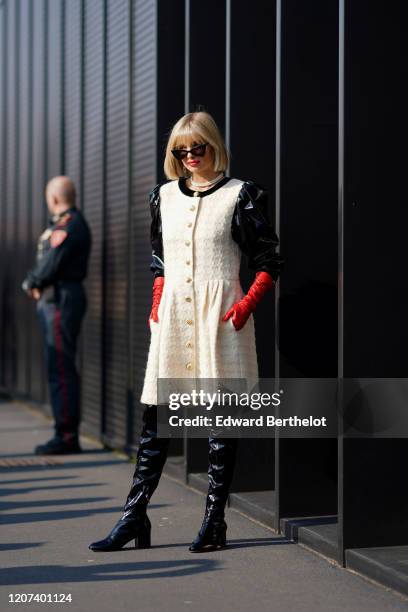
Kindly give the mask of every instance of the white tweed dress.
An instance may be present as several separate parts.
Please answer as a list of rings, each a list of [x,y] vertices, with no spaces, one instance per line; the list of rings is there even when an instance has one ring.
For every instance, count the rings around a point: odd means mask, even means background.
[[[227,379],[232,378],[246,379],[251,389],[258,380],[258,367],[253,314],[249,318],[242,329],[237,331],[233,325],[231,317],[225,323],[222,318],[229,308],[245,295],[240,283],[239,275],[241,251],[231,235],[231,222],[234,209],[243,181],[231,177],[227,183],[203,197],[199,192],[196,196],[187,195],[180,189],[178,180],[172,180],[160,186],[160,203],[165,274],[164,287],[158,311],[158,322],[150,321],[151,336],[143,387],[140,402],[146,404],[158,404],[157,383],[158,378]]]

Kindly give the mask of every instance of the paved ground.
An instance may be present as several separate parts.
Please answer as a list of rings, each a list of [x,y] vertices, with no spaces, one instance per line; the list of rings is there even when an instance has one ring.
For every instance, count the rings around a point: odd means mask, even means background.
[[[152,523],[152,549],[138,551],[132,548],[112,553],[92,553],[87,547],[89,542],[104,537],[119,517],[133,471],[133,465],[114,453],[105,452],[90,441],[82,440],[87,452],[73,457],[54,457],[55,465],[40,465],[41,459],[32,454],[33,446],[50,438],[51,423],[39,414],[21,404],[1,404],[0,408],[0,503],[1,507],[0,574],[0,611],[19,608],[23,605],[9,603],[9,594],[26,593],[72,594],[72,603],[24,604],[24,608],[54,608],[86,611],[90,610],[163,611],[170,612],[191,609],[198,611],[246,610],[269,611],[363,611],[408,610],[407,600],[276,535],[269,529],[248,519],[232,509],[227,510],[229,549],[195,556],[187,550],[201,522],[204,497],[164,475],[151,503],[149,515]],[[4,465],[7,459],[16,463],[14,467]]]

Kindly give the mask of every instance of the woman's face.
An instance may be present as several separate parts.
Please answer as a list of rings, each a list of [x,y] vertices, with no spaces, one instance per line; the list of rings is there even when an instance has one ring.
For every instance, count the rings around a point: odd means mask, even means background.
[[[210,144],[207,144],[204,156],[198,156],[194,154],[194,151],[187,154],[187,156],[182,159],[181,162],[188,171],[192,173],[198,172],[198,174],[209,173],[213,172],[214,162],[214,152]],[[186,139],[176,147],[178,148],[191,150],[195,145],[203,143],[198,139]]]

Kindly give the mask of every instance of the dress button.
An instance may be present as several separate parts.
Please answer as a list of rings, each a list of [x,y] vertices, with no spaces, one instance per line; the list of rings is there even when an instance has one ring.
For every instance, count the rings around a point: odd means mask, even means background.
[[[190,244],[190,241],[186,241],[185,244],[186,246],[190,246],[191,242]]]
[[[189,340],[186,344],[187,349],[188,348],[192,348],[193,345],[192,344]]]
[[[192,368],[192,364],[193,363],[189,362],[186,364],[186,368],[189,370],[193,369]]]
[[[185,301],[190,302],[191,302],[191,297],[187,297],[189,296],[185,297]]]
[[[187,321],[186,319],[186,323],[189,325],[192,325],[193,324],[193,320],[189,319]]]
[[[195,206],[193,204],[190,208],[190,211],[194,211],[195,210]]]
[[[190,260],[186,260],[186,264],[189,265],[190,265],[191,261],[190,263]]]
[[[192,223],[190,221],[187,226],[188,227],[192,227]]]
[[[187,281],[188,283],[192,281],[193,280],[189,277],[187,277],[186,279],[186,283]]]

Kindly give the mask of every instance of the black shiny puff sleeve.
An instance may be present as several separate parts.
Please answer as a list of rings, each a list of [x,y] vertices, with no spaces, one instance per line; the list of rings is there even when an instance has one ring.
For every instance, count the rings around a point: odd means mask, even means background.
[[[268,272],[276,282],[278,278],[285,260],[275,251],[279,244],[279,240],[269,219],[268,208],[268,192],[252,181],[245,181],[238,196],[232,220],[231,231],[233,240],[239,245],[242,252],[248,256],[248,267],[256,272],[261,271]]]
[[[152,253],[152,261],[150,265],[150,270],[154,273],[154,277],[164,276],[164,263],[163,252],[162,229],[160,206],[160,194],[159,192],[161,184],[160,182],[149,194],[149,200],[151,216],[151,224],[150,237]]]

